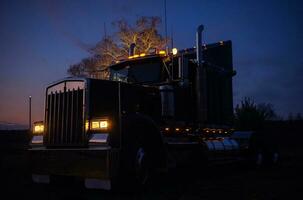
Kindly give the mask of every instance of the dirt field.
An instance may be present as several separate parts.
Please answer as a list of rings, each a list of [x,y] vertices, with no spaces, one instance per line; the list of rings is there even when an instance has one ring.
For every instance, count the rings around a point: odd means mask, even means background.
[[[74,181],[68,180],[60,181],[50,185],[42,185],[32,184],[29,171],[26,151],[21,148],[11,148],[5,147],[3,137],[1,139],[1,158],[0,162],[1,170],[1,178],[2,184],[1,189],[2,195],[8,195],[9,199],[21,198],[32,199],[253,199],[303,199],[303,186],[302,182],[303,174],[303,147],[298,145],[288,147],[283,149],[282,160],[280,164],[274,168],[250,169],[244,166],[236,165],[226,165],[206,168],[205,170],[181,169],[154,178],[151,184],[143,191],[133,194],[120,194],[97,190],[88,190],[84,188],[82,181]],[[22,144],[24,142],[22,138],[18,144]]]

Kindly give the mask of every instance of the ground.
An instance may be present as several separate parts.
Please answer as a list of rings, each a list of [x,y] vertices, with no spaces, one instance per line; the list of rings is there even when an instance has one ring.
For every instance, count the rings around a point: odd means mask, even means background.
[[[302,182],[303,174],[303,146],[297,146],[289,147],[283,150],[282,159],[278,166],[271,168],[266,168],[257,169],[238,164],[214,166],[201,169],[188,168],[175,170],[165,175],[157,175],[148,186],[146,189],[135,193],[117,193],[99,190],[88,190],[83,187],[83,183],[79,180],[74,181],[70,180],[59,181],[49,185],[44,185],[34,184],[31,182],[26,151],[22,148],[3,148],[2,144],[1,150],[0,171],[2,186],[1,193],[13,199],[17,198],[36,199],[137,199],[221,199],[299,199],[303,198],[303,186]],[[3,136],[0,141],[3,144]]]

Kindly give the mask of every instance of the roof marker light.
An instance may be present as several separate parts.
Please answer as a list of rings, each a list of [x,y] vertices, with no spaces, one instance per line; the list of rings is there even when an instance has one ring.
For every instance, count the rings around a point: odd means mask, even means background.
[[[172,50],[172,54],[175,55],[178,53],[178,49],[177,48],[173,48]]]
[[[166,51],[164,50],[160,50],[159,53],[161,55],[166,55]]]

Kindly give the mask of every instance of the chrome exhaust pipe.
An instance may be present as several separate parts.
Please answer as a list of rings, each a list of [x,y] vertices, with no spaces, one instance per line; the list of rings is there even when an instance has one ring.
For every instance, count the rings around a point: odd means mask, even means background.
[[[198,124],[199,125],[206,122],[207,112],[207,105],[206,98],[207,100],[206,94],[207,96],[206,85],[206,70],[204,65],[203,56],[202,37],[202,33],[204,29],[204,25],[200,25],[197,29],[196,34],[196,57],[197,61],[196,76],[196,84],[195,88],[196,96],[196,120]]]
[[[204,30],[204,26],[203,25],[199,25],[201,26],[198,26],[196,34],[196,54],[197,58],[198,66],[201,66],[203,57],[202,52],[203,54],[202,49],[202,31]]]

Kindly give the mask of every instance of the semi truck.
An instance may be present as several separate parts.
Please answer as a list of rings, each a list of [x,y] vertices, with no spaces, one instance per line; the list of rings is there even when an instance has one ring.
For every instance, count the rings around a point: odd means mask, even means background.
[[[124,181],[125,185],[144,185],[153,173],[164,172],[184,164],[190,164],[210,162],[233,161],[252,158],[249,149],[252,132],[238,133],[233,128],[233,102],[232,79],[236,73],[233,68],[232,49],[232,41],[222,41],[212,44],[202,44],[202,37],[203,25],[199,25],[196,34],[196,47],[180,50],[175,49],[171,52],[159,50],[150,54],[143,53],[135,54],[132,48],[128,58],[117,62],[109,67],[110,76],[108,80],[104,80],[88,78],[67,78],[48,85],[45,91],[45,114],[44,121],[35,123],[33,127],[33,135],[29,149],[33,181],[39,183],[49,183],[52,176],[62,176],[79,177],[84,180],[86,188],[96,188],[111,189],[120,183]],[[258,161],[262,160],[262,155],[258,155]]]

